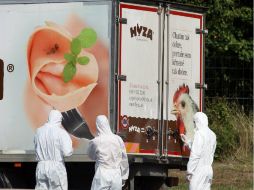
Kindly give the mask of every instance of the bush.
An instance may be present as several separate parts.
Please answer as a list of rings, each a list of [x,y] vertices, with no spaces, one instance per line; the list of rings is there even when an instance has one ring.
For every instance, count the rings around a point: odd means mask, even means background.
[[[217,99],[210,100],[206,99],[206,112],[209,119],[209,127],[216,133],[217,137],[217,146],[215,155],[215,159],[220,159],[218,160],[227,159],[231,159],[231,158],[240,160],[244,160],[253,156],[253,122],[253,115],[248,115],[242,110],[240,105],[235,102],[229,102],[223,98],[215,98]]]

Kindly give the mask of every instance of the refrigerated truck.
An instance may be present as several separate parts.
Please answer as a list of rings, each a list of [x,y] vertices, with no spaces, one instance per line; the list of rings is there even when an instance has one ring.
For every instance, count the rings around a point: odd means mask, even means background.
[[[205,18],[205,8],[179,4],[168,1],[119,1],[103,0],[81,1],[68,0],[56,1],[34,1],[23,0],[19,1],[0,1],[0,65],[1,69],[0,110],[1,117],[0,132],[0,186],[18,188],[34,188],[36,161],[34,151],[33,139],[36,129],[46,122],[49,111],[53,108],[60,110],[64,117],[63,127],[71,134],[74,150],[73,155],[65,159],[68,176],[69,189],[85,189],[90,187],[94,172],[94,162],[89,159],[86,151],[89,140],[96,134],[95,119],[98,114],[108,115],[113,132],[121,136],[125,143],[130,165],[130,175],[126,185],[131,189],[158,189],[159,187],[177,185],[177,179],[170,175],[171,168],[185,170],[190,152],[181,139],[180,134],[192,133],[193,129],[185,121],[184,117],[190,117],[197,111],[203,109],[204,105],[204,50]],[[178,100],[183,93],[191,102],[193,110],[188,109],[188,103]],[[78,39],[81,45],[79,50],[75,51],[74,39]],[[85,64],[78,60],[82,57],[88,60]],[[176,106],[181,106],[182,111]]]

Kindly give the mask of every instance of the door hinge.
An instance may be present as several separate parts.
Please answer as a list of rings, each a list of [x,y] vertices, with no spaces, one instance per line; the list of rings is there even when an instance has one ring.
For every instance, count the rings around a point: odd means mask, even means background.
[[[162,4],[160,2],[157,12],[158,15],[161,15],[163,8],[162,9]]]
[[[127,18],[121,18],[117,17],[116,19],[116,23],[119,24],[119,23],[123,24],[127,24]]]
[[[127,81],[127,76],[125,75],[121,75],[115,74],[116,80],[121,81]]]
[[[208,34],[208,29],[204,29],[204,30],[197,28],[196,29],[196,34]]]
[[[169,17],[170,11],[170,4],[167,4],[165,12],[167,17],[168,15]]]
[[[207,84],[205,84],[195,83],[195,88],[198,89],[203,89],[207,90],[208,86],[207,88]]]

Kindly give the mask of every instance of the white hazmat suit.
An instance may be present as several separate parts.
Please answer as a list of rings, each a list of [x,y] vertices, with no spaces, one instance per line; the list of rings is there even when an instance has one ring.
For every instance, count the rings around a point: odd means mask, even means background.
[[[211,130],[209,129],[208,124],[208,120],[207,115],[201,112],[197,112],[193,117],[196,129],[192,146],[191,147],[191,151],[189,161],[187,165],[187,178],[190,182],[189,186],[189,190],[210,190],[212,180],[213,176],[212,163],[213,163],[214,155],[216,147],[216,137],[215,133]]]
[[[125,146],[123,140],[118,136],[112,133],[108,120],[105,115],[97,116],[96,121],[97,135],[94,139],[90,141],[88,148],[88,154],[91,159],[96,160],[95,171],[95,175],[93,179],[91,190],[121,190],[123,181],[128,179],[129,171],[128,157],[127,156]]]
[[[68,186],[67,175],[64,163],[64,156],[69,156],[73,153],[72,145],[72,141],[69,135],[61,126],[62,116],[60,112],[56,110],[51,110],[48,120],[43,126],[37,129],[34,139],[36,158],[38,162],[36,170],[36,185],[35,189],[40,189],[47,190],[45,189],[54,190],[67,190]]]

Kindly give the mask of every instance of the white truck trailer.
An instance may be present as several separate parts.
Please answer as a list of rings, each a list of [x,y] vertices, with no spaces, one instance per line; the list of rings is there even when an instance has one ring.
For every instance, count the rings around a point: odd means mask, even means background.
[[[86,152],[87,144],[96,132],[95,125],[95,117],[100,114],[104,114],[109,117],[112,130],[124,139],[129,158],[130,168],[130,176],[127,185],[129,189],[155,189],[167,185],[176,185],[174,178],[170,177],[170,169],[185,169],[188,159],[189,151],[181,139],[181,135],[185,134],[190,140],[193,136],[192,116],[198,109],[202,111],[204,92],[204,43],[205,25],[204,8],[183,5],[165,1],[137,1],[125,0],[121,1],[103,0],[80,1],[70,0],[31,0],[7,1],[1,0],[0,5],[0,113],[0,187],[27,188],[34,188],[36,162],[34,153],[33,138],[36,129],[46,122],[49,111],[53,108],[59,109],[64,117],[63,126],[70,134],[73,140],[74,154],[65,160],[69,182],[69,189],[86,189],[90,187],[94,171],[94,162],[89,159]]]

